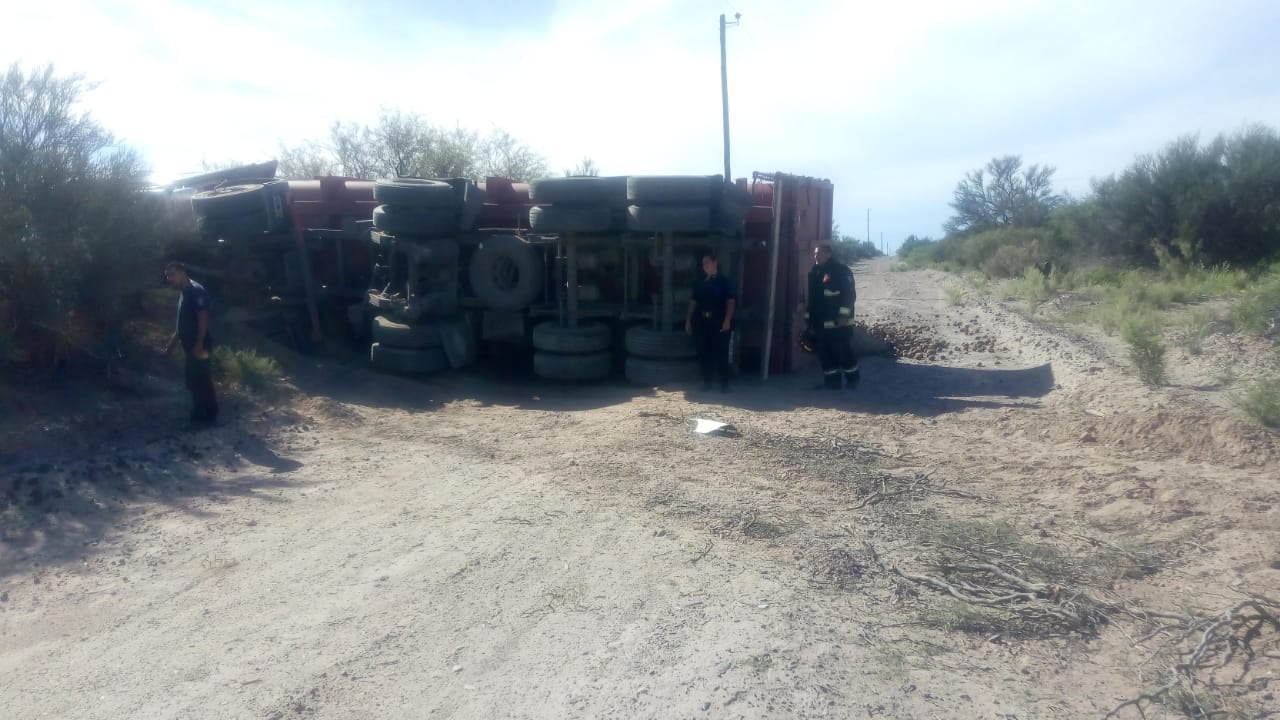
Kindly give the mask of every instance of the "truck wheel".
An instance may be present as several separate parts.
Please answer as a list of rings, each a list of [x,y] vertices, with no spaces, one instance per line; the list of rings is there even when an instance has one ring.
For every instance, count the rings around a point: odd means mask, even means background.
[[[374,341],[386,347],[410,349],[420,349],[437,348],[441,346],[441,339],[438,331],[433,325],[410,325],[392,320],[380,315],[374,318],[373,324],[372,337]]]
[[[536,300],[543,289],[544,269],[539,249],[512,235],[496,235],[485,238],[471,256],[468,272],[472,293],[491,310],[508,311],[522,310]]]
[[[378,369],[408,374],[419,374],[443,371],[449,367],[444,351],[438,349],[416,349],[394,348],[373,342],[370,349],[370,361],[372,366]]]
[[[614,227],[613,211],[607,207],[534,207],[529,210],[530,229],[535,232],[550,233],[585,232],[606,232]]]
[[[433,235],[447,234],[456,232],[459,223],[458,210],[448,208],[408,207],[387,205],[382,205],[375,208],[372,215],[374,228],[396,236]]]
[[[244,215],[256,212],[267,212],[266,193],[268,186],[274,186],[283,181],[277,181],[269,184],[256,183],[228,186],[195,193],[191,198],[192,210],[197,217],[220,217]]]
[[[625,373],[628,381],[636,385],[652,387],[671,384],[682,384],[696,382],[699,378],[699,368],[696,362],[685,360],[661,360],[629,356],[626,360]]]
[[[531,200],[538,203],[568,206],[600,206],[605,207],[626,206],[626,177],[552,177],[533,180],[529,186],[529,195]]]
[[[373,190],[374,199],[381,203],[397,206],[420,208],[456,208],[460,206],[460,195],[453,185],[445,181],[406,177],[406,178],[385,179],[376,181]]]
[[[659,332],[643,326],[629,328],[625,336],[625,347],[628,354],[636,357],[662,360],[685,359],[696,357],[696,347],[692,337],[681,332]]]
[[[668,206],[642,206],[634,205],[628,208],[627,229],[636,232],[671,232],[704,233],[711,229],[711,211],[708,206],[696,205]]]
[[[534,328],[532,338],[534,348],[539,351],[563,354],[586,354],[603,352],[609,348],[612,336],[609,326],[602,323],[588,323],[575,328],[560,327],[557,322],[553,321],[540,324]]]
[[[535,352],[533,360],[534,373],[540,378],[555,380],[594,380],[608,377],[612,371],[612,356],[607,351],[589,354],[562,354],[551,352]]]
[[[723,177],[718,175],[711,176],[632,176],[627,179],[627,200],[634,205],[693,205],[704,204],[708,207],[723,183]]]

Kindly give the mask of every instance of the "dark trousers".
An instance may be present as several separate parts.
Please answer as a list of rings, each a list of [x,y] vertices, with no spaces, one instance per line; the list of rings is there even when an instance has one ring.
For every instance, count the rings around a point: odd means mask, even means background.
[[[195,358],[191,352],[187,352],[185,356],[185,375],[186,387],[190,391],[192,399],[192,407],[191,418],[192,422],[210,422],[216,419],[218,412],[218,406],[211,371],[211,362],[209,358],[201,359]]]
[[[842,327],[818,329],[817,334],[818,345],[817,350],[823,373],[825,387],[840,388],[842,376],[851,385],[857,382],[859,373],[858,363],[852,348],[852,327]]]
[[[704,384],[711,385],[714,375],[718,375],[722,387],[727,387],[730,373],[729,356],[730,332],[721,332],[722,322],[712,320],[710,321],[696,322],[694,326],[694,336]]]

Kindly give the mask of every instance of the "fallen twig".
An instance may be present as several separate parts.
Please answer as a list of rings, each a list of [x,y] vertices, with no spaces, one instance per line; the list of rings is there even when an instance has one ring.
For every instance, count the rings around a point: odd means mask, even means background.
[[[1226,716],[1226,711],[1204,709],[1195,698],[1195,687],[1202,685],[1208,690],[1220,690],[1225,688],[1199,680],[1198,673],[1211,667],[1224,668],[1240,654],[1245,655],[1240,677],[1247,676],[1257,658],[1280,659],[1280,653],[1258,652],[1253,645],[1262,638],[1265,629],[1270,628],[1273,633],[1280,633],[1280,604],[1265,596],[1250,593],[1249,598],[1235,603],[1220,613],[1210,616],[1185,615],[1180,616],[1169,613],[1147,613],[1148,617],[1176,620],[1174,624],[1164,624],[1137,642],[1171,630],[1183,631],[1176,642],[1181,643],[1199,633],[1200,638],[1195,646],[1179,654],[1180,660],[1171,665],[1166,674],[1169,679],[1162,685],[1123,702],[1104,717],[1111,718],[1127,708],[1133,707],[1141,717],[1146,717],[1145,708],[1153,704],[1170,702],[1175,691],[1183,687],[1190,692],[1201,717]],[[1243,686],[1247,692],[1253,686]],[[1179,702],[1188,702],[1184,697]]]

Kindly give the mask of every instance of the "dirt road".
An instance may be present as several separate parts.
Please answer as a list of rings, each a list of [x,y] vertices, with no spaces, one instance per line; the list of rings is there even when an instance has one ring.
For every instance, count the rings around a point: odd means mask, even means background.
[[[813,375],[740,383],[732,395],[640,391],[619,385],[574,388],[455,375],[418,383],[321,366],[296,378],[308,400],[200,435],[160,438],[20,472],[36,500],[6,513],[0,568],[0,707],[4,718],[989,718],[1097,718],[1157,680],[1158,667],[1139,668],[1153,651],[1123,619],[1088,634],[963,631],[945,622],[950,600],[893,572],[922,568],[928,558],[920,538],[943,523],[1007,518],[1032,537],[1088,536],[1129,548],[1156,540],[1167,563],[1116,585],[1125,598],[1164,606],[1216,608],[1241,587],[1280,594],[1280,458],[1274,436],[1246,425],[1184,387],[1150,390],[1135,379],[1104,340],[1079,340],[1033,324],[993,302],[947,303],[940,273],[890,271],[890,261],[858,268],[861,316],[922,325],[951,345],[935,363],[866,358],[859,391],[836,396],[812,390]],[[686,421],[695,415],[732,422],[740,437],[693,436]],[[1250,677],[1273,678],[1280,662],[1260,657]],[[959,349],[979,334],[984,350]]]

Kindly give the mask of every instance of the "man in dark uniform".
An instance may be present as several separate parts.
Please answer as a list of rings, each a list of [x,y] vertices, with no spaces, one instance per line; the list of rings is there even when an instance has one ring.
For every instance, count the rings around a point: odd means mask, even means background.
[[[851,346],[853,315],[856,291],[852,269],[834,259],[831,245],[823,244],[815,248],[815,264],[808,275],[808,307],[805,316],[809,331],[817,338],[816,347],[823,373],[823,383],[818,387],[826,389],[842,389],[842,377],[850,390],[855,387],[860,377],[858,363]]]
[[[704,277],[695,286],[689,303],[685,325],[685,332],[694,336],[702,372],[704,392],[712,389],[713,373],[718,374],[722,392],[729,392],[729,349],[733,320],[736,304],[736,290],[729,279],[718,273],[718,259],[714,253],[708,252],[702,255],[701,261]]]
[[[212,377],[210,356],[213,344],[209,329],[209,294],[203,286],[191,279],[185,266],[173,261],[165,267],[165,276],[169,284],[181,292],[178,302],[176,328],[166,348],[166,353],[171,354],[177,345],[181,343],[185,356],[185,373],[186,385],[192,396],[191,420],[193,425],[214,424],[218,414],[218,406]]]

